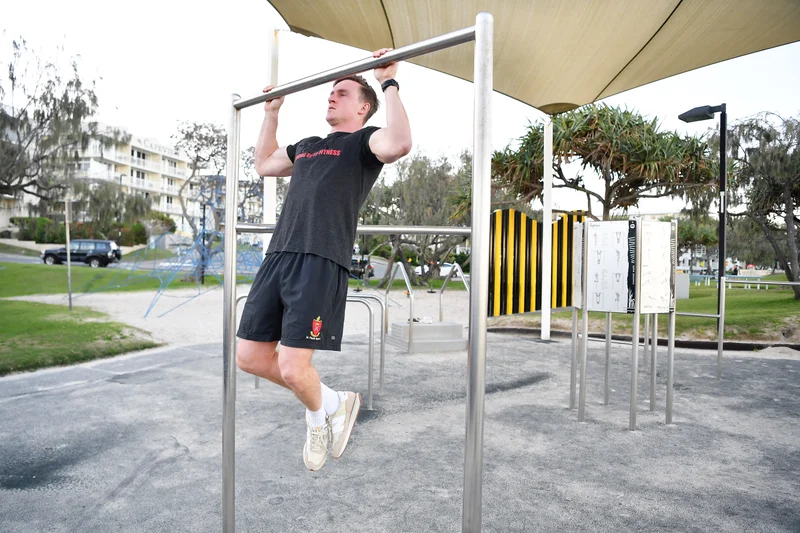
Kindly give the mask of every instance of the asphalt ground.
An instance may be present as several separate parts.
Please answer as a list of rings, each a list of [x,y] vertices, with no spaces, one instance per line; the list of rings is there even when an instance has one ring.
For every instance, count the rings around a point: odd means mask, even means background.
[[[627,431],[630,347],[614,343],[611,369],[612,405],[602,406],[604,343],[589,343],[587,422],[577,423],[577,413],[569,410],[569,342],[542,343],[525,336],[489,334],[484,459],[483,532],[669,531],[800,532],[800,360],[758,357],[754,354],[727,353],[723,381],[714,380],[715,352],[676,350],[675,425],[664,426],[665,356],[659,358],[657,411],[649,412],[649,378],[640,373],[638,429]],[[78,532],[221,532],[221,343],[163,349],[0,379],[0,529],[3,533]],[[346,455],[313,474],[303,467],[301,452],[305,436],[303,409],[290,393],[265,383],[256,390],[251,376],[238,373],[236,459],[237,532],[461,532],[466,366],[465,352],[408,355],[388,350],[387,387],[373,412],[362,412]],[[341,354],[319,353],[314,359],[325,382],[337,389],[366,390],[366,335],[348,336]]]

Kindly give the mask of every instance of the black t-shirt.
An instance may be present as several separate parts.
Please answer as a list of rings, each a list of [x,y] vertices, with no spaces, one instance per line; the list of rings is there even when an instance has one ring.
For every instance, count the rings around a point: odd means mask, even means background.
[[[283,252],[310,253],[329,259],[346,268],[350,267],[353,245],[355,241],[359,210],[366,199],[383,166],[369,148],[369,137],[380,128],[367,127],[352,133],[334,132],[324,138],[310,137],[287,147],[287,153],[294,165],[287,195],[267,253]]]

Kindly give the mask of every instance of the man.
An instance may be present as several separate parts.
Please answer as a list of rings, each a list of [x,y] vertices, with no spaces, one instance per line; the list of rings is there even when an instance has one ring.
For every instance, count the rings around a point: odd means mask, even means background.
[[[278,147],[276,136],[278,113],[284,98],[268,101],[255,152],[255,168],[261,176],[292,176],[284,205],[265,258],[256,276],[243,312],[238,333],[237,365],[243,370],[291,390],[306,407],[307,438],[303,451],[304,464],[312,471],[320,469],[326,461],[330,444],[332,456],[337,460],[345,450],[360,407],[360,396],[352,392],[335,392],[322,383],[311,361],[314,349],[340,351],[352,248],[355,241],[358,213],[382,168],[408,154],[411,148],[411,134],[407,116],[399,96],[399,85],[394,79],[398,64],[391,63],[373,70],[385,94],[387,124],[385,128],[363,127],[379,107],[376,93],[361,76],[352,76],[335,81],[329,97],[326,120],[332,129],[326,138],[309,137],[293,145]],[[378,59],[390,49],[381,49],[372,55]]]

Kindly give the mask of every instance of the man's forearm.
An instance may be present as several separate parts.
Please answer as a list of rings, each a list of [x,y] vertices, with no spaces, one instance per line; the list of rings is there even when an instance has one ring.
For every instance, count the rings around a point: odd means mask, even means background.
[[[386,129],[386,133],[393,144],[406,148],[406,152],[411,149],[411,132],[408,117],[400,98],[398,89],[395,87],[390,87],[385,91],[386,115],[387,124]]]
[[[278,112],[266,111],[264,117],[255,149],[255,164],[257,168],[273,154],[278,148],[278,144],[276,135],[278,122]]]

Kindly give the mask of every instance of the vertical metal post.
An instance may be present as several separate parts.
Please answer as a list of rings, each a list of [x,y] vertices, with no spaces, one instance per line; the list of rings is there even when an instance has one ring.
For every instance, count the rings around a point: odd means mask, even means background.
[[[667,375],[666,406],[666,424],[671,424],[673,416],[673,406],[674,352],[675,322],[676,318],[674,306],[673,309],[669,314],[668,339],[668,352]]]
[[[650,335],[650,315],[646,314],[644,317],[644,324],[643,347],[643,370],[646,371],[647,369],[648,358],[648,354]]]
[[[573,307],[572,314],[572,333],[571,356],[570,387],[570,394],[569,407],[571,410],[576,408],[577,382],[577,362],[578,340],[578,311],[576,307]]]
[[[609,405],[610,401],[610,358],[611,348],[612,326],[612,314],[609,312],[606,317],[606,328],[605,351],[604,385],[604,405]]]
[[[719,292],[721,305],[719,309],[718,328],[718,348],[717,361],[716,378],[721,379],[723,357],[724,335],[725,313],[726,281],[726,279],[723,275],[719,287]]]
[[[637,409],[638,377],[639,337],[640,309],[641,277],[641,220],[637,220],[635,254],[634,308],[632,340],[631,379],[630,404],[629,430],[633,432],[636,428]]]
[[[488,13],[479,13],[476,19],[475,35],[474,86],[474,141],[473,158],[471,247],[473,286],[470,302],[468,370],[465,440],[464,483],[462,515],[462,533],[481,533],[484,410],[488,293],[490,188],[491,190],[490,171],[492,150],[491,141],[491,105],[493,85],[493,16]]]
[[[264,224],[276,224],[277,188],[277,177],[264,176],[263,181],[263,208],[262,219]],[[278,82],[279,48],[279,29],[272,29],[268,44],[269,58],[269,84],[277,86]],[[267,251],[273,233],[266,233],[262,235],[263,251]]]
[[[68,192],[65,204],[65,221],[66,243],[67,265],[68,298],[69,311],[72,311],[72,300],[71,267],[71,253],[70,246],[71,248],[70,231],[71,209],[71,196]]]
[[[237,215],[237,198],[239,163],[239,144],[240,112],[232,106],[228,135],[225,202],[224,259],[223,301],[224,306],[223,323],[223,409],[222,460],[223,482],[222,487],[223,509],[223,533],[235,533],[235,429],[236,368],[235,357],[236,339],[235,335],[236,315],[236,301],[237,243],[236,229]],[[239,94],[232,94],[232,103],[239,99]]]
[[[655,312],[652,316],[653,326],[651,344],[650,375],[650,403],[649,407],[650,411],[655,411],[656,395],[657,367],[657,338],[658,340],[657,332],[658,316]]]
[[[587,367],[588,343],[588,324],[589,320],[588,301],[588,267],[589,263],[588,254],[589,232],[588,234],[589,225],[588,221],[583,224],[583,246],[582,289],[581,293],[582,297],[582,326],[581,324],[582,335],[580,369],[580,386],[578,416],[578,421],[583,422],[585,418],[586,383]]]
[[[552,197],[553,123],[549,116],[545,121],[544,132],[543,187],[542,195],[543,211],[542,233],[543,237],[542,248],[542,261],[541,265],[542,277],[541,340],[550,340],[551,318],[552,286]]]
[[[718,315],[718,346],[717,369],[717,379],[721,379],[722,362],[724,338],[725,308],[726,287],[725,283],[726,275],[726,236],[727,202],[727,111],[725,102],[719,106],[720,114],[720,171],[719,180],[720,184],[719,213],[719,256]]]

